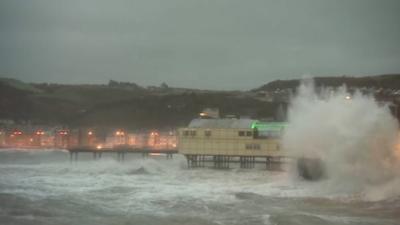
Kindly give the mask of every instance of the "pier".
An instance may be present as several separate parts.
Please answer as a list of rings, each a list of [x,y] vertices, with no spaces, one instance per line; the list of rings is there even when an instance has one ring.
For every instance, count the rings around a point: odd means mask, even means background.
[[[216,169],[230,169],[233,164],[239,164],[240,168],[247,169],[255,168],[255,164],[263,164],[267,170],[279,170],[281,164],[286,162],[286,158],[282,157],[249,156],[238,156],[233,155],[229,156],[225,155],[210,155],[184,154],[187,161],[188,168],[197,168],[212,167]],[[115,154],[118,161],[123,162],[127,154],[137,154],[142,156],[142,158],[147,158],[151,155],[165,155],[165,159],[172,159],[174,154],[182,154],[176,149],[165,149],[143,148],[122,147],[114,148],[104,148],[100,149],[89,147],[76,147],[67,149],[70,154],[70,162],[78,161],[79,153],[92,153],[94,161],[95,160],[101,159],[104,154]]]
[[[143,148],[122,147],[112,148],[101,148],[101,149],[89,147],[74,147],[76,148],[72,148],[66,149],[69,151],[70,155],[70,161],[78,161],[78,157],[79,153],[91,153],[93,154],[93,158],[94,160],[101,159],[103,154],[107,153],[108,154],[116,154],[117,156],[117,160],[123,162],[125,159],[126,154],[141,154],[143,158],[147,158],[149,155],[156,154],[164,154],[166,157],[166,159],[172,159],[174,154],[178,154],[178,150],[174,149],[165,149]]]
[[[187,164],[188,168],[201,168],[206,167],[206,163],[207,163],[217,169],[229,169],[231,164],[239,164],[240,168],[249,169],[254,168],[256,164],[264,164],[266,169],[270,170],[279,169],[281,164],[286,162],[287,157],[254,156],[222,155],[202,155],[190,154],[185,156],[187,160]]]

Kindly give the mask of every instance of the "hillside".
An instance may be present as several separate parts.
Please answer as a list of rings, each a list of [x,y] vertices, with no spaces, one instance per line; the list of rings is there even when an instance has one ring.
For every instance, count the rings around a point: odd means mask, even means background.
[[[1,78],[0,83],[0,126],[2,120],[12,120],[18,123],[28,121],[33,124],[60,125],[75,127],[85,126],[92,127],[118,127],[132,129],[147,129],[172,128],[187,125],[192,118],[196,117],[202,109],[212,107],[219,108],[222,115],[235,115],[255,118],[282,119],[289,100],[290,92],[299,85],[300,80],[280,80],[274,81],[248,92],[211,91],[180,88],[172,88],[165,84],[158,87],[141,87],[134,83],[111,81],[107,84],[101,85],[81,85],[43,84],[29,84],[13,79]],[[378,96],[384,100],[393,101],[385,97],[393,93],[400,94],[400,75],[380,75],[382,76],[359,77],[318,77],[314,79],[317,86],[340,86],[345,84],[349,87],[362,88],[369,88]]]
[[[400,74],[393,74],[391,75],[384,75],[361,77],[351,77],[347,76],[337,77],[317,77],[313,78],[316,86],[335,87],[345,85],[348,87],[359,88],[372,88],[395,89],[400,89]],[[300,79],[296,79],[294,80],[277,80],[266,84],[258,88],[252,91],[272,91],[278,89],[294,89],[300,84]]]
[[[0,119],[11,119],[18,122],[23,121],[29,121],[34,124],[65,125],[74,127],[81,126],[93,126],[116,127],[135,129],[168,128],[187,125],[190,120],[197,116],[202,109],[209,107],[218,107],[223,115],[229,114],[250,116],[260,118],[274,118],[278,103],[266,103],[245,95],[240,92],[228,92],[197,90],[178,88],[171,88],[165,85],[158,87],[143,88],[132,83],[119,83],[111,82],[107,85],[71,85],[49,84],[28,84],[20,82],[24,85],[16,87],[7,82],[0,82]],[[33,91],[22,86],[29,86],[37,90]]]

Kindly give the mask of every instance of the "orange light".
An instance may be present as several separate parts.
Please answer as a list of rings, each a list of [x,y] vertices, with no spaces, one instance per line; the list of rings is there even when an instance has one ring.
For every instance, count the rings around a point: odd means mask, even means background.
[[[102,145],[101,146],[100,144],[96,146],[96,149],[100,149],[99,150],[103,148]]]
[[[114,133],[118,136],[122,134],[121,133],[120,131],[116,131],[116,133]]]
[[[90,131],[88,133],[89,136],[93,135],[93,133],[94,132]]]
[[[160,153],[150,153],[151,156],[160,156],[162,154]]]

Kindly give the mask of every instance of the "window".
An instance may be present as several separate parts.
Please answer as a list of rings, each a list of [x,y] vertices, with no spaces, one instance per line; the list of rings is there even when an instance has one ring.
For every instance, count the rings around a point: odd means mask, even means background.
[[[211,131],[210,130],[206,130],[205,129],[204,134],[206,137],[210,137],[211,135]]]
[[[238,134],[238,136],[245,136],[245,132],[243,131],[239,131]]]
[[[247,131],[246,134],[246,136],[252,136],[252,132],[251,131]]]
[[[184,130],[183,132],[183,136],[189,136],[189,131],[188,130]]]
[[[196,131],[195,130],[191,130],[190,132],[190,136],[196,136]]]
[[[257,129],[257,136],[256,134],[256,130],[254,130],[254,135],[252,136],[256,139],[262,139],[275,138],[279,138],[282,134],[283,133],[279,130],[264,130],[258,131]]]
[[[260,150],[261,148],[260,144],[253,143],[249,143],[245,145],[245,148],[248,150]]]

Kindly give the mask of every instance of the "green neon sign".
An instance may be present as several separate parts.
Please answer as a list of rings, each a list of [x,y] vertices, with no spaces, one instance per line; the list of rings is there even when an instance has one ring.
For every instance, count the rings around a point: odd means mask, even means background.
[[[262,122],[256,121],[251,124],[251,128],[253,129],[264,130],[281,130],[287,127],[288,125],[288,123],[284,122]]]

